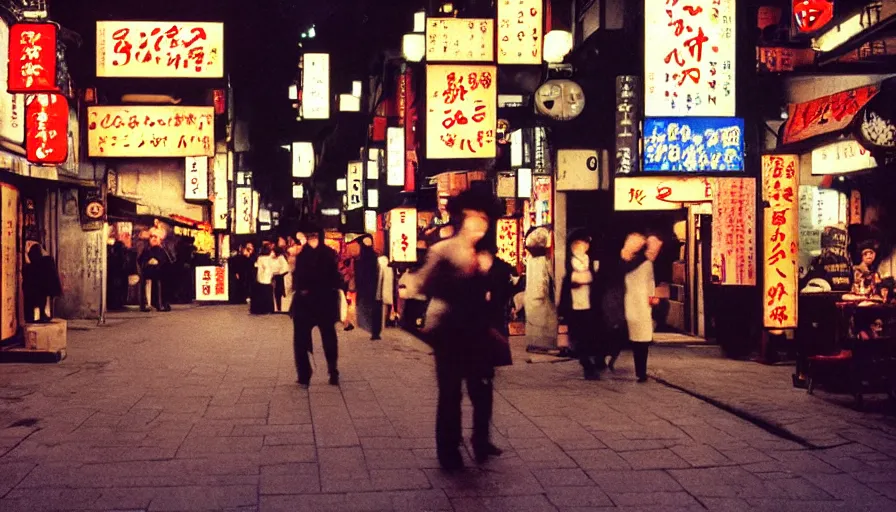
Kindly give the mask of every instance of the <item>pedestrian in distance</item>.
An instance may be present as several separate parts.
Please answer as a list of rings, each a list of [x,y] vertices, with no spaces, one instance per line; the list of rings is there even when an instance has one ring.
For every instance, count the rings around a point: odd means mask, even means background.
[[[639,233],[629,233],[621,246],[613,243],[606,244],[608,249],[601,261],[601,268],[597,275],[598,294],[600,298],[603,358],[609,358],[605,365],[611,372],[615,372],[615,364],[623,347],[628,344],[628,327],[625,313],[626,275],[646,261],[644,250],[646,238]]]
[[[488,313],[488,279],[479,262],[477,246],[489,230],[489,226],[500,214],[493,197],[483,191],[469,190],[452,199],[449,205],[451,221],[456,227],[454,237],[438,242],[429,249],[424,266],[414,275],[421,290],[430,300],[425,317],[423,332],[424,338],[434,349],[438,394],[436,429],[437,456],[442,468],[449,471],[462,469],[464,464],[460,449],[462,441],[461,416],[462,386],[464,381],[473,406],[473,430],[472,445],[476,461],[481,463],[502,452],[490,442],[490,423],[492,412],[492,379],[496,362],[491,323]]]
[[[566,271],[561,288],[559,312],[567,324],[570,343],[573,353],[578,356],[586,380],[599,380],[601,371],[605,368],[605,360],[599,343],[603,330],[599,327],[600,315],[600,299],[597,283],[598,279],[599,261],[591,259],[589,255],[592,239],[583,229],[573,231],[568,240],[569,255],[566,262]]]
[[[294,293],[291,312],[294,330],[294,353],[299,385],[306,388],[310,385],[312,370],[309,354],[313,352],[312,331],[316,326],[320,333],[329,374],[329,384],[339,385],[338,356],[338,342],[335,325],[340,319],[340,289],[342,281],[338,266],[336,252],[323,243],[323,232],[316,230],[309,230],[305,233],[307,242],[296,256],[295,269],[293,276]]]
[[[642,250],[645,260],[633,270],[627,273],[625,277],[625,315],[634,357],[636,377],[639,383],[647,383],[647,365],[649,346],[653,341],[654,327],[652,310],[659,302],[655,292],[654,263],[658,257],[663,244],[662,240],[656,235],[649,235],[646,240]]]

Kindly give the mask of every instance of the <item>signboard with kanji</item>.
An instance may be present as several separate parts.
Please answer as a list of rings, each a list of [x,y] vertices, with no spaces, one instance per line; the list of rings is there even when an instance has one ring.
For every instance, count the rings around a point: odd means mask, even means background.
[[[187,106],[95,106],[88,108],[88,148],[90,157],[163,157],[214,156],[214,107]]]
[[[19,202],[19,191],[11,185],[4,183],[0,183],[0,340],[5,340],[15,335],[19,325],[18,304],[19,289],[17,277],[19,268],[17,258],[19,230],[18,212]]]
[[[755,221],[756,203],[756,181],[752,178],[720,178],[714,180],[713,199],[712,248],[712,274],[715,281],[722,285],[756,286],[756,225]]]
[[[640,128],[641,114],[641,82],[640,77],[628,75],[616,77],[615,149],[615,169],[617,174],[628,174],[640,171],[639,145],[641,135]]]
[[[195,269],[195,286],[196,300],[201,302],[214,301],[225,301],[229,300],[229,291],[228,272],[226,266],[197,266]]]
[[[302,93],[301,97],[302,115],[305,119],[328,119],[330,115],[330,54],[314,53],[308,53],[303,56],[302,83]]]
[[[645,0],[645,117],[677,116],[705,116],[728,117],[735,115],[735,0]]]
[[[744,171],[744,121],[740,118],[647,118],[644,123],[643,171],[705,172]]]
[[[216,230],[226,230],[228,227],[229,213],[229,187],[227,177],[227,171],[228,159],[226,153],[216,153],[214,160],[213,183],[213,205],[212,212],[213,218],[212,227]]]
[[[798,215],[799,157],[795,155],[762,155],[763,200],[769,205],[764,209],[763,265],[764,269],[763,324],[766,328],[775,329],[795,328],[797,324],[799,253],[799,220]]]
[[[426,155],[432,159],[494,158],[496,154],[497,94],[496,67],[489,65],[426,65],[427,77]]]
[[[0,88],[0,137],[20,145],[24,142],[24,95],[8,93],[5,88]],[[0,55],[9,55],[9,27],[5,21],[0,18]],[[0,84],[8,84],[9,66],[0,66]]]
[[[8,92],[15,93],[57,92],[56,81],[57,56],[56,52],[57,42],[57,29],[55,24],[49,23],[23,23],[14,25],[10,28],[9,39],[9,57]]]
[[[544,23],[543,0],[498,0],[497,10],[498,64],[518,64],[541,65],[543,57],[543,37]]]
[[[412,263],[417,261],[417,212],[415,208],[397,208],[389,211],[389,251],[390,261],[395,262],[407,262]]]
[[[26,107],[26,145],[28,161],[37,164],[60,164],[66,161],[68,152],[68,134],[69,108],[67,99],[60,94],[36,94],[29,95]]]
[[[426,62],[494,62],[494,20],[490,19],[455,18],[429,18],[427,22],[426,35]]]
[[[248,187],[237,187],[235,193],[235,235],[248,234],[252,233],[254,229],[253,222],[253,198],[252,189]]]
[[[678,177],[617,177],[614,182],[614,206],[616,211],[633,211],[674,210],[682,208],[683,204],[708,202],[713,200],[713,178],[684,176]]]
[[[347,173],[347,210],[355,210],[364,207],[364,180],[363,163],[359,161],[348,162]]]
[[[520,262],[520,220],[516,218],[503,218],[497,220],[496,234],[497,240],[497,250],[496,257],[500,259],[514,267],[518,266]]]
[[[97,21],[96,73],[98,77],[201,78],[222,78],[224,74],[224,23],[201,22],[138,21]]]
[[[185,160],[185,199],[190,200],[207,200],[209,197],[208,183],[209,177],[209,159],[206,157],[187,157]]]

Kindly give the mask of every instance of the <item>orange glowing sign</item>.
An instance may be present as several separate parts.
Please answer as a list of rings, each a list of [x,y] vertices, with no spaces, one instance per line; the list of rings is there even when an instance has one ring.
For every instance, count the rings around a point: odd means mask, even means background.
[[[799,187],[799,157],[795,155],[762,155],[763,198],[768,204],[764,211],[763,268],[764,266],[763,323],[766,328],[777,329],[795,328],[797,324],[799,245],[798,191]]]

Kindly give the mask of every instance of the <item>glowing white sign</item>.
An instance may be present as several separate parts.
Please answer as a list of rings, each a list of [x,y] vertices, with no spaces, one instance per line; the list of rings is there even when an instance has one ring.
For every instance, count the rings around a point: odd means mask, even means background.
[[[328,119],[330,115],[330,89],[329,84],[330,76],[329,54],[309,53],[304,55],[302,79],[302,116],[306,119]]]

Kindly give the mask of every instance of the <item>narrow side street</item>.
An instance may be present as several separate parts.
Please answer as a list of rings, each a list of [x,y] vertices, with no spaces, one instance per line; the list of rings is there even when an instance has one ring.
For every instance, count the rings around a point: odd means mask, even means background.
[[[8,365],[0,368],[0,502],[2,511],[75,510],[448,511],[654,510],[659,511],[879,511],[896,509],[896,437],[892,436],[892,419],[877,413],[862,413],[789,389],[789,382],[757,382],[754,391],[778,387],[783,403],[766,408],[802,406],[791,419],[823,424],[812,425],[818,439],[838,435],[847,441],[830,448],[812,450],[769,433],[703,401],[658,383],[635,384],[628,352],[618,361],[618,372],[597,383],[581,380],[576,363],[526,363],[526,354],[516,353],[516,365],[498,371],[495,411],[495,443],[507,451],[499,460],[450,476],[437,469],[433,437],[436,393],[432,362],[424,346],[401,331],[386,330],[383,342],[370,342],[362,331],[340,332],[342,387],[327,386],[320,348],[315,353],[317,371],[307,392],[295,385],[289,317],[250,317],[242,307],[218,306],[177,310],[168,314],[129,313],[115,317],[108,327],[69,331],[69,357],[60,365]],[[662,348],[651,353],[653,374],[670,381],[686,375],[721,394],[751,379],[786,374],[789,369],[713,360]],[[712,386],[727,363],[729,386]]]

